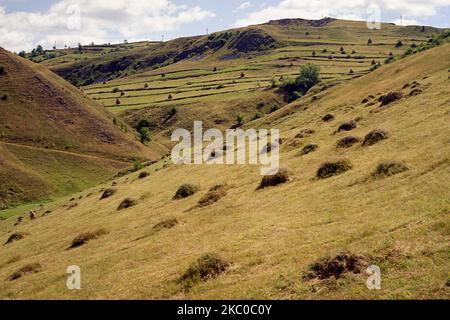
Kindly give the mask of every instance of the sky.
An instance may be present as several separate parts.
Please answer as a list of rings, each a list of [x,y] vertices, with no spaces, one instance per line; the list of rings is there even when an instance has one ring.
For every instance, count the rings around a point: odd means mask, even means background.
[[[66,46],[75,46],[79,43],[88,44],[93,42],[97,44],[144,40],[161,40],[162,36],[167,40],[183,36],[199,35],[222,30],[266,22],[273,19],[292,18],[319,19],[326,16],[354,20],[372,21],[374,16],[385,22],[392,22],[400,24],[400,16],[404,24],[427,25],[438,27],[450,27],[450,0],[261,0],[228,0],[224,1],[200,0],[27,0],[0,0],[0,46],[9,50],[17,52],[23,50],[28,51],[40,44],[46,49],[51,49],[55,44],[59,48]]]

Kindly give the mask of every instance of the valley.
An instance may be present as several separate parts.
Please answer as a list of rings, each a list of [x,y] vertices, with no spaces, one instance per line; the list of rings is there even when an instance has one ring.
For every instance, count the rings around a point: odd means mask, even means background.
[[[0,212],[0,295],[1,299],[288,299],[449,299],[450,225],[449,221],[450,129],[450,47],[447,30],[429,27],[383,24],[381,30],[368,30],[364,22],[328,19],[315,20],[289,19],[202,36],[175,39],[164,43],[142,42],[59,50],[56,57],[34,63],[0,50],[0,65],[5,65],[6,75],[0,75],[0,95],[5,91],[9,98],[0,102],[1,204],[7,209]],[[192,131],[194,121],[202,121],[204,129],[280,129],[278,144],[258,145],[268,153],[279,152],[281,166],[278,175],[262,177],[258,165],[176,165],[170,160],[171,134],[177,127]],[[287,79],[295,79],[308,62],[320,67],[320,82],[290,101],[284,89]],[[66,290],[66,267],[79,265],[82,275],[82,290]],[[374,264],[381,269],[382,290],[368,290],[366,268]],[[144,123],[151,133],[150,141],[142,143],[137,129]],[[36,219],[29,219],[26,210],[36,209]]]

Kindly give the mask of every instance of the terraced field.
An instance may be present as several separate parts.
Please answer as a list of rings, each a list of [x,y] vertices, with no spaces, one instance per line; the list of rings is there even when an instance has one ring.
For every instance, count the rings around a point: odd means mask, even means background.
[[[119,56],[125,53],[128,54],[134,51],[138,51],[159,44],[155,42],[144,41],[142,42],[135,42],[131,44],[112,44],[96,45],[82,46],[82,52],[79,51],[79,48],[74,48],[58,49],[49,51],[47,56],[42,56],[31,59],[34,61],[44,63],[48,68],[55,67],[61,68],[72,64],[76,64],[82,61],[103,58],[108,55],[113,56]]]
[[[272,80],[279,81],[286,77],[295,77],[298,73],[300,66],[306,63],[313,63],[320,66],[322,78],[325,82],[333,82],[346,80],[366,74],[378,63],[384,63],[391,53],[396,55],[402,53],[404,49],[395,47],[395,43],[373,46],[360,44],[344,47],[340,45],[319,44],[306,49],[302,46],[289,46],[274,50],[269,55],[259,56],[252,56],[246,59],[238,59],[222,64],[220,69],[210,65],[208,69],[202,67],[202,61],[191,63],[194,68],[176,70],[165,74],[162,69],[100,84],[83,87],[86,94],[101,103],[115,113],[119,113],[125,110],[151,107],[157,105],[164,105],[168,106],[200,102],[212,96],[216,99],[225,100],[230,98],[230,93],[234,96],[265,89],[271,86]]]
[[[85,94],[134,127],[141,118],[148,118],[153,124],[153,134],[159,142],[167,145],[170,132],[176,127],[190,128],[192,120],[202,120],[222,129],[228,128],[234,124],[238,115],[244,116],[246,124],[288,104],[278,85],[287,79],[296,77],[302,64],[312,63],[320,67],[322,82],[325,86],[332,86],[367,74],[394,58],[403,54],[407,48],[417,46],[441,31],[435,28],[401,27],[384,23],[381,30],[367,30],[367,23],[329,19],[314,21],[294,19],[270,22],[266,24],[198,37],[179,39],[165,43],[153,44],[132,49],[128,53],[128,58],[138,52],[135,64],[124,70],[113,74],[113,79],[81,87]],[[164,61],[176,47],[177,54],[185,59]],[[150,61],[161,63],[152,66],[144,59],[144,55],[151,55]],[[224,42],[218,49],[212,49],[217,41]],[[211,114],[220,119],[214,123]],[[98,62],[90,67],[98,68]]]

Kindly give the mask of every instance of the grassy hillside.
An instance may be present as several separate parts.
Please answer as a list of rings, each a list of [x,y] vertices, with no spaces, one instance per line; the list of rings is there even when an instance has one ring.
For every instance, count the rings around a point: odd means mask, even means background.
[[[382,32],[375,30],[368,30],[365,22],[348,21],[326,18],[321,20],[288,19],[273,21],[265,24],[229,30],[208,35],[180,38],[164,42],[145,42],[114,44],[92,45],[69,49],[48,51],[44,55],[30,58],[34,61],[43,63],[58,74],[80,86],[121,78],[163,67],[178,70],[178,65],[190,62],[199,62],[193,65],[204,66],[212,62],[222,65],[235,65],[242,58],[246,59],[259,54],[285,48],[284,53],[292,52],[297,53],[306,52],[310,53],[318,47],[322,49],[328,47],[330,54],[355,56],[352,49],[343,54],[339,51],[341,45],[347,45],[361,49],[367,53],[381,53],[374,48],[389,48],[400,40],[406,46],[414,42],[418,43],[443,30],[431,27],[422,28],[418,26],[402,27],[391,24],[382,24]],[[374,50],[367,49],[368,36],[373,40]],[[211,71],[209,67],[199,71]],[[298,57],[307,56],[303,53]],[[272,59],[266,59],[268,63]]]
[[[67,152],[50,150],[14,144],[7,144],[1,143],[2,154],[0,158],[3,164],[0,170],[1,183],[0,192],[1,196],[0,207],[5,208],[14,205],[64,196],[83,190],[110,179],[119,171],[132,166],[132,163],[113,160],[105,158],[84,155]],[[0,211],[1,218],[18,212],[14,209]],[[22,213],[27,211],[20,207]]]
[[[319,65],[324,83],[331,86],[367,74],[389,60],[403,54],[407,48],[426,42],[432,35],[439,34],[442,30],[430,27],[402,27],[384,23],[381,30],[368,30],[365,22],[358,22],[330,19],[313,21],[298,19],[274,21],[260,25],[214,33],[207,36],[177,39],[169,42],[131,48],[124,46],[120,52],[113,52],[72,64],[70,68],[64,65],[64,69],[84,79],[83,72],[90,71],[89,75],[98,74],[113,56],[119,61],[128,61],[131,65],[126,69],[115,73],[109,78],[99,78],[100,82],[82,87],[85,94],[101,104],[132,126],[136,126],[139,120],[145,118],[150,119],[155,140],[167,145],[170,132],[177,127],[191,127],[193,120],[202,120],[207,124],[211,123],[211,116],[218,121],[214,126],[225,129],[235,124],[238,115],[243,115],[247,123],[287,104],[282,94],[273,87],[289,78],[295,78],[301,66],[307,63]],[[52,70],[63,75],[61,67],[52,63]],[[400,40],[402,45],[396,45]]]
[[[137,143],[133,143],[134,136],[121,131],[113,123],[113,117],[86,97],[75,88],[45,68],[15,56],[1,48],[0,55],[0,63],[6,71],[0,78],[0,86],[3,98],[1,102],[2,112],[0,120],[1,141],[30,145],[52,149],[81,152],[112,157],[123,160],[130,159],[130,154],[135,157],[151,157],[150,151]]]
[[[5,242],[14,233],[21,232],[24,238],[5,245],[0,256],[0,298],[62,298],[66,299],[103,298],[178,298],[213,299],[217,298],[334,299],[449,298],[449,254],[450,250],[449,197],[450,152],[448,118],[450,114],[449,72],[450,68],[450,45],[447,44],[380,67],[371,73],[323,90],[321,84],[299,100],[259,120],[249,123],[249,127],[279,128],[282,132],[281,163],[290,173],[290,182],[256,191],[261,179],[258,166],[174,166],[166,159],[144,170],[151,175],[138,180],[139,172],[115,180],[115,193],[100,201],[104,189],[111,187],[111,183],[87,190],[68,199],[45,205],[39,209],[38,219],[14,225],[16,218],[0,222],[0,239]],[[369,291],[366,287],[365,267],[371,263],[380,266],[382,273],[382,290]],[[83,290],[69,292],[65,287],[67,265],[81,266]],[[317,178],[318,169],[326,162],[344,163],[346,171],[325,179]],[[199,191],[186,199],[173,200],[176,190],[185,182],[199,186]],[[219,200],[207,206],[198,206],[199,200],[216,184],[227,185],[214,191]],[[213,270],[195,264],[198,259],[208,253],[206,261],[215,264]],[[341,274],[328,266],[349,259]],[[375,129],[382,133],[383,140],[364,137]],[[305,155],[304,147],[313,144],[319,147]],[[117,209],[126,197],[129,208]],[[348,131],[337,131],[346,122]],[[205,278],[200,277],[202,271],[208,271]]]
[[[77,89],[44,67],[18,57],[0,48],[0,64],[3,70],[0,76],[0,145],[3,151],[0,157],[3,164],[0,169],[0,209],[12,204],[75,192],[97,184],[121,169],[131,166],[135,160],[157,159],[166,152],[162,146],[154,145],[152,150],[140,144],[130,128],[123,124],[115,123],[112,115],[86,97]]]

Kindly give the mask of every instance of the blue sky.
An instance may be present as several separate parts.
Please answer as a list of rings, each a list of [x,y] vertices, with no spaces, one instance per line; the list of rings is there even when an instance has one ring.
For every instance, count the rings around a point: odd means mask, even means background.
[[[265,0],[261,1],[245,0],[214,1],[208,0],[98,0],[94,1],[84,0],[0,0],[0,46],[13,51],[29,50],[39,44],[49,49],[56,41],[57,47],[73,46],[80,42],[86,44],[92,42],[99,43],[141,40],[160,40],[163,33],[166,39],[182,36],[204,34],[207,28],[212,32],[246,25],[266,22],[271,19],[290,18],[301,18],[316,19],[324,16],[360,20],[368,19],[372,13],[366,9],[375,5],[380,11],[382,21],[398,23],[401,15],[405,24],[431,25],[439,27],[450,27],[450,0],[284,0]]]

